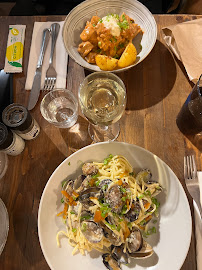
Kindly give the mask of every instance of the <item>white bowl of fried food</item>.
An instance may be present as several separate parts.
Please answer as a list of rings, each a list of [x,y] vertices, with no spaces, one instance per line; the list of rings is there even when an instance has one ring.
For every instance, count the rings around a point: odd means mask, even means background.
[[[118,72],[126,70],[140,63],[151,51],[155,44],[157,35],[157,28],[155,20],[150,11],[141,3],[135,0],[122,0],[124,1],[113,0],[109,1],[105,0],[87,0],[76,6],[67,16],[63,28],[63,39],[66,50],[72,59],[80,65],[89,70],[94,71],[99,71],[103,70],[108,71]]]

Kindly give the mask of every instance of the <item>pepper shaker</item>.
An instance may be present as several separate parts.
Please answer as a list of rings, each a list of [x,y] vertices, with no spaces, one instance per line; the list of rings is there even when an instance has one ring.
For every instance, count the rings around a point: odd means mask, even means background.
[[[35,138],[39,135],[40,129],[39,125],[38,124],[27,109],[23,106],[19,104],[15,103],[8,105],[3,111],[2,116],[2,117],[4,124],[10,128],[16,133],[24,139],[27,140],[31,140]]]
[[[0,151],[7,153],[8,155],[12,155],[14,156],[18,155],[23,151],[25,147],[25,143],[23,139],[19,136],[13,132],[2,123],[0,121]]]

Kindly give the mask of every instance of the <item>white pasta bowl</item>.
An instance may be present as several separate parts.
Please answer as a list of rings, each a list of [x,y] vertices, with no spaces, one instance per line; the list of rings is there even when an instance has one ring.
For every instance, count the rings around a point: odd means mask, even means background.
[[[158,223],[155,224],[157,232],[145,240],[153,247],[154,253],[151,257],[143,259],[133,259],[128,267],[138,270],[146,269],[151,270],[164,269],[162,270],[180,269],[186,257],[190,244],[192,227],[190,210],[187,198],[183,189],[178,179],[171,169],[159,158],[150,152],[138,146],[120,142],[105,142],[91,145],[81,149],[73,154],[63,161],[53,173],[46,185],[41,198],[38,215],[38,229],[40,244],[45,258],[50,268],[56,270],[67,269],[82,270],[95,270],[106,269],[102,262],[101,254],[97,252],[91,252],[84,257],[80,254],[72,255],[73,247],[69,245],[68,240],[64,235],[60,239],[61,247],[57,247],[56,236],[59,231],[65,231],[66,228],[61,219],[57,214],[63,210],[63,206],[61,202],[61,182],[67,177],[74,180],[81,172],[81,165],[83,162],[102,161],[110,154],[115,155],[122,155],[126,157],[136,172],[144,168],[148,168],[152,173],[152,179],[159,181],[162,186],[164,191],[157,196],[160,203],[160,215]],[[128,269],[126,265],[122,269]]]
[[[84,60],[78,52],[78,46],[81,42],[80,35],[84,28],[86,24],[93,16],[97,14],[101,18],[107,15],[112,13],[120,15],[124,12],[130,17],[140,26],[144,33],[143,35],[138,34],[133,40],[133,44],[135,45],[137,52],[137,56],[136,60],[134,64],[124,68],[114,70],[113,72],[118,72],[126,70],[136,65],[145,59],[145,58],[151,51],[155,44],[157,36],[157,26],[154,18],[151,12],[141,3],[135,0],[86,0],[74,8],[67,16],[64,23],[62,32],[64,45],[67,51],[71,58],[75,60],[76,63],[89,70],[94,71],[100,71],[100,69],[97,65],[91,64]]]

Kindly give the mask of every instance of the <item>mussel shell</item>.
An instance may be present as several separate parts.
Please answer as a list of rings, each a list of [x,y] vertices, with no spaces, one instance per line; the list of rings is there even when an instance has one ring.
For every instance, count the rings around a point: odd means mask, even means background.
[[[117,246],[121,245],[122,243],[121,237],[116,234],[111,230],[104,224],[102,223],[103,232],[106,239],[109,240],[112,245]]]
[[[89,181],[90,181],[92,177],[90,176],[85,176],[85,179],[82,175],[81,179],[76,179],[75,182],[75,186],[77,187],[76,192],[80,194],[80,193],[89,188]],[[83,182],[82,180],[83,178]],[[80,183],[80,187],[79,185]]]
[[[144,169],[140,171],[136,176],[137,177],[135,177],[138,184],[141,185],[142,181],[146,182],[146,183],[151,180],[152,176],[152,174],[150,170],[148,169]]]
[[[84,175],[96,175],[98,173],[98,169],[96,165],[92,163],[84,163],[82,167],[82,171]]]
[[[86,189],[79,194],[79,201],[81,201],[82,203],[82,201],[87,199],[91,197],[94,197],[99,198],[100,192],[100,188],[96,187],[93,187]]]
[[[86,176],[82,174],[80,175],[75,179],[73,187],[75,191],[76,190],[81,186],[83,182],[86,177]]]
[[[110,179],[105,179],[101,181],[98,186],[100,188],[103,190],[105,186],[108,187],[113,181]]]
[[[68,179],[68,181],[67,179],[62,188],[62,189],[67,191],[68,193],[68,189],[70,186],[71,190],[73,190],[73,186],[74,182],[72,179]]]
[[[133,228],[128,238],[127,237],[128,251],[129,253],[133,253],[138,251],[142,249],[143,245],[143,239],[141,231],[138,228],[134,227]]]
[[[100,189],[96,187],[94,187],[86,189],[80,193],[79,198],[78,198],[81,203],[82,203],[83,209],[88,210],[90,206],[92,206],[95,204],[91,201],[90,197],[95,197],[99,199],[100,199]]]
[[[123,205],[122,196],[122,194],[118,185],[113,185],[112,187],[108,189],[105,196],[106,200],[106,202],[111,206],[109,207],[113,210],[111,211],[114,212],[118,214],[121,213]]]
[[[103,262],[107,269],[112,270],[118,270],[122,269],[120,268],[120,264],[110,253],[106,253],[102,255],[103,259]]]
[[[130,222],[132,222],[138,219],[141,209],[141,207],[139,203],[139,201],[132,201],[131,209],[125,214],[125,218]]]
[[[104,235],[103,232],[103,230],[98,224],[91,220],[85,220],[80,223],[80,225],[81,231],[86,239],[90,242],[93,243],[97,243],[101,241]]]
[[[66,191],[71,197],[73,190],[73,185],[74,181],[70,179],[66,181],[63,186],[62,190]],[[65,203],[66,201],[66,204],[69,200],[65,197],[67,196],[62,195],[62,197]]]
[[[112,245],[111,248],[111,253],[114,258],[121,263],[126,264],[130,263],[129,262],[129,257],[128,253],[124,253],[123,251],[124,249],[123,245],[119,246],[116,246]]]
[[[151,256],[154,252],[152,248],[147,242],[143,240],[143,244],[141,250],[138,251],[133,253],[129,253],[129,256],[133,258],[147,258]]]

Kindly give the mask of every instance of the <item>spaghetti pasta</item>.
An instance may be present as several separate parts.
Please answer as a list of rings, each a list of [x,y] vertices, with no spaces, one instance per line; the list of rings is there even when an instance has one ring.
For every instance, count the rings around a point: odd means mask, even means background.
[[[83,167],[83,174],[79,176],[74,180],[65,180],[62,184],[62,202],[65,206],[61,216],[66,226],[66,231],[59,231],[56,237],[58,246],[60,243],[59,238],[62,233],[69,239],[69,243],[73,248],[72,254],[89,252],[94,249],[102,253],[110,253],[113,246],[122,247],[122,251],[132,257],[138,256],[138,252],[144,251],[143,257],[147,257],[153,253],[152,248],[144,241],[142,236],[151,232],[148,226],[149,221],[157,216],[158,209],[160,205],[156,197],[162,189],[159,182],[152,180],[151,172],[147,169],[142,170],[136,174],[128,160],[124,156],[118,155],[110,155],[101,162],[86,163]],[[149,246],[151,252],[145,252]],[[140,246],[134,246],[138,242]],[[106,259],[106,255],[103,255],[103,259]]]

